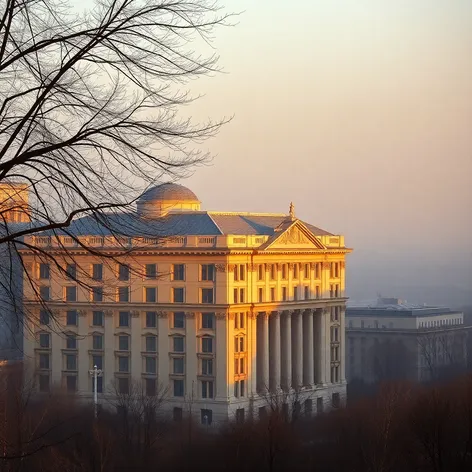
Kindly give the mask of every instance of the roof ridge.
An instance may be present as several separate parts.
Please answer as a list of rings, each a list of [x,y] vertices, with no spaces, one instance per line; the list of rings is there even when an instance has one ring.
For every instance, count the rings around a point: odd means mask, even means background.
[[[244,212],[232,211],[234,212],[228,211],[207,211],[208,214],[219,216],[268,216],[283,217],[287,217],[288,215],[284,213],[274,213]]]
[[[220,233],[222,235],[226,234],[221,230],[221,228],[219,226],[212,217],[210,213],[211,212],[206,212],[207,216],[209,217]]]

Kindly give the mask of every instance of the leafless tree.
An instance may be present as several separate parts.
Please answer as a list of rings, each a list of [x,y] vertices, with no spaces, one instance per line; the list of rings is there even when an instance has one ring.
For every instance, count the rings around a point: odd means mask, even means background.
[[[0,195],[0,307],[9,312],[20,313],[22,261],[17,255],[18,249],[27,249],[65,276],[65,260],[74,258],[58,237],[58,251],[47,251],[31,237],[47,230],[49,237],[67,236],[79,247],[101,257],[113,257],[99,249],[94,248],[68,228],[76,218],[88,216],[95,223],[118,237],[136,232],[135,221],[120,219],[115,212],[127,212],[130,206],[147,187],[164,180],[174,180],[187,174],[210,157],[200,146],[203,140],[214,135],[226,119],[195,124],[183,109],[196,98],[189,93],[186,86],[191,79],[218,71],[217,58],[213,51],[206,55],[196,52],[196,48],[209,48],[216,26],[227,24],[229,16],[221,11],[215,0],[96,0],[91,7],[74,6],[65,0],[0,0],[0,185],[22,181],[31,196],[28,206],[21,205],[21,194]],[[29,224],[8,224],[8,215],[26,213]],[[4,324],[7,330],[17,334],[21,320],[18,316]],[[87,284],[83,277],[76,277],[78,283]],[[61,260],[55,259],[62,250]]]

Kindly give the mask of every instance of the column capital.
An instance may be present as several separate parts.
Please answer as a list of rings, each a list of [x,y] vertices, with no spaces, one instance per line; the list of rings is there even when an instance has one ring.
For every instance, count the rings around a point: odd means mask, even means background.
[[[268,319],[269,317],[269,316],[268,312],[258,312],[257,315],[258,318],[264,319]]]
[[[188,319],[194,319],[195,317],[195,313],[193,312],[185,312],[185,318]]]
[[[158,318],[167,318],[168,316],[168,312],[166,311],[158,311],[157,314]]]
[[[248,312],[248,315],[249,319],[256,319],[257,317],[257,313],[252,311]]]
[[[256,270],[256,264],[251,263],[249,264],[248,265],[248,271],[251,271],[252,272]]]
[[[324,261],[322,264],[322,268],[325,270],[330,268],[330,263],[328,261]]]
[[[226,319],[227,315],[226,312],[217,312],[216,311],[215,316],[217,320],[222,320]],[[228,316],[231,320],[231,315],[235,316],[234,315],[234,312],[233,314],[229,313]]]
[[[84,317],[87,316],[87,312],[88,314],[87,310],[86,310],[80,309],[82,310],[78,310],[78,314],[80,317]]]
[[[113,310],[105,310],[104,313],[105,316],[108,317],[113,317]]]
[[[282,312],[280,311],[275,310],[270,312],[270,317],[273,318],[279,318]]]
[[[140,316],[140,312],[138,311],[132,311],[131,314],[132,317],[135,318],[139,318]]]
[[[222,263],[218,264],[215,264],[215,268],[217,272],[223,272],[223,273],[227,272],[227,268],[226,264]]]

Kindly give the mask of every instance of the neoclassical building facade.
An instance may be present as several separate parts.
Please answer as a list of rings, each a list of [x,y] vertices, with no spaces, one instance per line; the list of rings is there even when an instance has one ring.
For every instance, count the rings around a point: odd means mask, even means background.
[[[297,219],[292,204],[289,214],[270,214],[202,211],[197,197],[186,187],[169,183],[152,188],[141,196],[135,213],[115,214],[100,223],[88,217],[74,222],[67,235],[41,234],[30,241],[60,262],[58,267],[45,257],[39,258],[26,250],[22,254],[25,263],[24,298],[30,314],[24,337],[25,358],[33,364],[39,392],[47,392],[56,387],[88,397],[92,397],[92,381],[88,371],[95,365],[104,372],[98,383],[99,399],[118,393],[126,395],[136,384],[149,396],[165,392],[165,405],[177,419],[191,409],[202,422],[211,423],[260,415],[265,411],[268,394],[278,394],[291,407],[310,414],[342,401],[345,395],[345,255],[351,251],[345,247],[343,236],[332,234]]]

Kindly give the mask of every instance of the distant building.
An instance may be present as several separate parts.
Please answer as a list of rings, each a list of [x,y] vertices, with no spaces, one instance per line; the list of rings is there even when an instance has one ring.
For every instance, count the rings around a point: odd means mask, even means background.
[[[15,245],[2,242],[0,246],[0,360],[7,360],[18,359],[22,357],[23,326],[22,321],[22,273],[20,260]],[[30,225],[30,214],[27,185],[23,183],[7,182],[0,182],[0,237]]]
[[[411,305],[399,299],[389,298],[380,298],[371,305],[359,306],[348,306],[346,312],[346,334],[347,338],[346,367],[346,376],[349,382],[360,380],[366,383],[376,383],[387,380],[407,379],[414,381],[425,381],[436,380],[462,372],[467,368],[467,349],[469,334],[472,328],[464,325],[464,313],[446,308],[426,306]]]
[[[67,231],[95,249],[96,254],[85,251],[71,236],[44,234],[33,236],[31,242],[59,259],[69,277],[26,249],[22,253],[27,269],[24,297],[31,314],[24,339],[26,356],[35,360],[38,389],[44,393],[55,386],[90,398],[93,384],[88,371],[95,365],[104,370],[99,382],[100,397],[110,394],[110,387],[125,396],[133,381],[139,381],[147,395],[154,395],[160,384],[169,391],[167,405],[178,419],[190,409],[205,423],[259,415],[266,411],[266,393],[297,392],[294,408],[310,414],[342,401],[345,394],[344,336],[345,288],[345,255],[351,251],[345,247],[343,236],[331,234],[296,218],[292,205],[289,214],[270,214],[202,211],[199,200],[191,190],[176,184],[163,184],[143,193],[135,212],[111,215],[106,226],[89,217],[76,220]],[[40,303],[41,296],[56,316],[54,323]],[[117,257],[113,262],[96,256],[100,252]],[[60,259],[66,247],[69,255]]]

